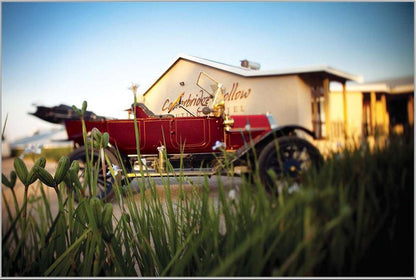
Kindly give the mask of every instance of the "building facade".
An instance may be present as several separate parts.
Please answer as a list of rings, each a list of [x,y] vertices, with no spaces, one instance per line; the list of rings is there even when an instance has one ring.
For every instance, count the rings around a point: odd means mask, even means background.
[[[272,114],[278,126],[293,124],[300,125],[313,131],[320,139],[328,139],[331,135],[331,130],[338,126],[331,122],[331,112],[330,83],[338,83],[344,91],[340,94],[345,98],[346,81],[361,81],[359,77],[325,66],[293,69],[281,71],[261,71],[259,64],[249,62],[245,60],[241,61],[242,67],[232,66],[208,60],[184,55],[177,57],[169,68],[144,92],[144,102],[154,112],[160,114],[167,113],[169,106],[183,92],[182,104],[194,115],[201,115],[203,107],[209,105],[212,100],[207,93],[201,90],[196,84],[200,72],[205,72],[223,85],[225,89],[225,98],[226,112],[230,115],[263,114]],[[184,109],[177,109],[171,113],[177,116],[185,116],[189,114]],[[341,112],[348,110],[341,105]]]
[[[370,83],[351,85],[347,85],[347,107],[349,108],[347,116],[347,121],[350,128],[347,137],[366,137],[385,136],[393,132],[398,134],[409,133],[413,130],[414,122],[414,84],[413,77],[411,77],[374,83]],[[332,98],[331,107],[334,122],[343,122],[345,117],[336,112],[339,107],[341,102],[341,93],[339,89],[333,89],[330,94]]]
[[[414,117],[414,84],[412,78],[379,83],[362,84],[362,78],[327,66],[309,67],[277,71],[261,71],[260,64],[243,60],[240,67],[233,66],[213,61],[185,55],[179,55],[168,68],[145,92],[143,97],[146,105],[157,114],[165,114],[172,103],[183,92],[182,105],[194,115],[202,115],[202,108],[211,104],[212,99],[196,83],[200,72],[204,72],[222,84],[225,89],[225,99],[226,113],[230,115],[263,114],[272,114],[278,126],[289,125],[300,125],[314,132],[318,139],[315,143],[321,149],[331,149],[347,142],[357,143],[364,139],[387,135],[392,132],[403,133],[413,129]],[[184,109],[177,109],[171,112],[177,117],[190,115]]]

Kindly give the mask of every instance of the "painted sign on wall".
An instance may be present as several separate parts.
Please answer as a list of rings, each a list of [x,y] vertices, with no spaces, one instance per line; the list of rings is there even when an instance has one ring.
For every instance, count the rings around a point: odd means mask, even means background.
[[[247,99],[251,96],[253,92],[251,88],[243,89],[239,88],[239,83],[235,81],[232,85],[231,90],[226,92],[224,95],[224,99],[226,103],[226,113],[230,114],[237,113],[242,113],[245,111],[245,107],[244,102],[236,102],[239,101],[243,101]],[[209,94],[205,92],[201,89],[198,93],[185,93],[182,99],[181,105],[187,108],[192,107],[197,107],[194,109],[197,116],[203,115],[202,110],[203,108],[211,105],[212,98]],[[166,98],[162,105],[162,111],[167,112],[169,107],[175,99]],[[185,116],[188,114],[185,112],[181,112],[175,116]]]

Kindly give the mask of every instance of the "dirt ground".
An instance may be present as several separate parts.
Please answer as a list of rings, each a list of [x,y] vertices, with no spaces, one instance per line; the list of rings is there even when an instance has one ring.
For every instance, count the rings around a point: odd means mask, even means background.
[[[39,207],[39,202],[34,201],[34,198],[39,197],[41,193],[40,188],[43,188],[46,194],[49,198],[52,214],[55,216],[58,210],[58,204],[56,195],[54,189],[46,186],[41,186],[38,181],[29,187],[28,193],[29,197],[28,211],[32,211],[36,213],[36,208]],[[10,221],[5,202],[6,201],[13,216],[15,216],[15,204],[13,200],[12,191],[2,184],[2,198],[1,202],[2,224],[2,231],[10,226]],[[208,181],[210,188],[210,196],[215,200],[218,196],[218,179],[220,179],[226,190],[230,191],[236,188],[242,181],[238,178],[231,178],[223,176],[219,178],[216,176],[212,176]],[[184,190],[189,192],[202,187],[204,181],[204,177],[189,177],[189,183],[184,185]],[[1,171],[8,179],[10,176],[10,172],[15,169],[13,166],[14,158],[2,158]],[[14,189],[20,208],[23,202],[24,187],[18,178]],[[173,199],[177,198],[179,186],[175,179],[170,180],[170,190]],[[154,179],[158,193],[162,198],[166,195],[160,178],[154,178]],[[53,175],[57,166],[57,162],[51,161],[47,161],[45,169]],[[113,198],[114,214],[117,218],[120,215],[118,202]],[[26,165],[29,171],[33,167],[34,161],[28,157],[24,159]],[[134,196],[138,202],[140,199],[141,192],[137,191]]]

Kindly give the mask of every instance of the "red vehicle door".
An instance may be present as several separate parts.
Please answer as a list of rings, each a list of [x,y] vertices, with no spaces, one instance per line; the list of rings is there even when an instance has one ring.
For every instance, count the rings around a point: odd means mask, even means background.
[[[201,153],[212,152],[212,148],[217,140],[223,142],[224,138],[222,122],[222,118],[204,117],[187,117],[173,118],[150,118],[138,119],[138,125],[140,141],[140,152],[143,154],[156,154],[159,146],[165,146],[168,153]],[[107,127],[110,137],[110,141],[116,145],[122,153],[129,154],[136,154],[136,142],[134,128],[134,120],[115,120],[107,122]]]
[[[185,153],[203,153],[212,152],[212,148],[217,140],[223,142],[224,136],[223,131],[222,118],[206,117],[184,117],[182,118],[173,118],[171,121],[171,141],[172,147],[176,152],[180,152],[181,148]]]

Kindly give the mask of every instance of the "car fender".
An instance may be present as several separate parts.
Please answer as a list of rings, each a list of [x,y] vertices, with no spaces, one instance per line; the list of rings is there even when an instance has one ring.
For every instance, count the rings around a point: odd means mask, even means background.
[[[280,137],[289,136],[297,136],[297,131],[301,131],[312,137],[313,139],[317,139],[315,133],[308,129],[304,127],[297,125],[286,125],[284,126],[276,127],[265,134],[261,137],[254,140],[246,144],[237,150],[235,154],[235,158],[234,162],[252,160],[259,155],[263,148],[269,143]]]

